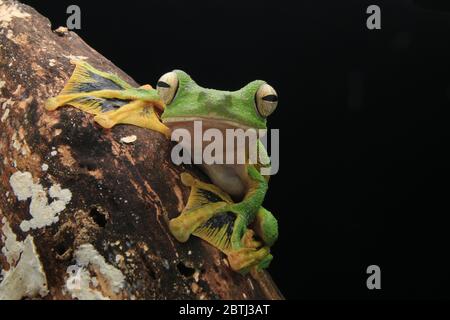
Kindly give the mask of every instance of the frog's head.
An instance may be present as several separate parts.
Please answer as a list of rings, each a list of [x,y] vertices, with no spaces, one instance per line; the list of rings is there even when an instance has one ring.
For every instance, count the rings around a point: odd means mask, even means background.
[[[171,129],[190,127],[194,121],[201,120],[205,129],[209,128],[228,129],[226,128],[261,129],[266,129],[266,119],[276,108],[278,99],[276,91],[264,81],[258,80],[251,82],[241,89],[233,92],[202,88],[194,82],[188,74],[178,69],[163,75],[157,83],[157,90],[166,107],[161,120]]]

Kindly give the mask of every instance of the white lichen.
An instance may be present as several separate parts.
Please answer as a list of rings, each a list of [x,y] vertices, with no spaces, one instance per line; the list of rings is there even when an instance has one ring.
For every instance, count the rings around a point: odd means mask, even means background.
[[[9,270],[2,272],[3,279],[0,283],[0,300],[17,300],[25,298],[45,297],[48,293],[48,289],[46,276],[44,271],[34,244],[34,238],[29,234],[23,242],[17,241],[17,237],[10,227],[5,218],[2,221],[3,225],[2,230],[2,239],[5,245],[2,249],[2,252],[5,256],[9,265]]]
[[[70,202],[72,195],[69,189],[61,189],[60,185],[57,184],[50,187],[49,192],[49,196],[54,199],[49,205],[47,194],[42,185],[38,183],[34,183],[31,173],[18,171],[10,177],[10,184],[18,200],[23,201],[31,198],[29,212],[32,217],[30,220],[21,221],[20,227],[25,233],[31,229],[41,228],[52,224],[58,222],[59,218],[59,213],[63,211],[68,203]]]
[[[96,277],[91,275],[89,269],[90,266],[100,274],[112,292],[117,293],[124,287],[125,282],[125,278],[121,271],[113,266],[107,263],[104,258],[91,244],[83,244],[75,251],[74,256],[76,263],[68,268],[69,277],[66,281],[66,290],[70,293],[72,297],[80,300],[109,299],[102,294],[103,293],[94,288],[98,287],[98,281]]]
[[[92,277],[87,269],[75,265],[67,267],[67,272],[69,275],[66,281],[65,290],[70,294],[72,298],[80,300],[109,300],[109,298],[104,296],[101,292],[92,288],[92,287],[96,288],[96,281],[94,277]]]
[[[109,285],[113,292],[117,293],[123,288],[124,284],[125,278],[121,271],[113,266],[107,263],[106,262],[103,256],[101,256],[97,250],[90,244],[82,244],[75,253],[75,257],[78,265],[85,267],[91,264],[99,269],[99,271],[107,281]]]
[[[20,254],[23,250],[23,242],[18,242],[16,236],[7,222],[6,218],[3,218],[2,221],[3,226],[1,230],[2,231],[2,235],[1,239],[4,244],[4,246],[1,251],[7,261],[9,265],[15,265],[20,258]]]
[[[49,194],[51,198],[58,199],[57,201],[63,202],[65,204],[64,205],[70,202],[72,195],[69,189],[61,189],[61,186],[58,184],[54,184],[56,185],[52,185],[49,190]]]
[[[137,140],[137,136],[135,135],[129,135],[131,136],[122,137],[120,140],[121,142],[129,144],[130,143],[132,143],[136,141]]]
[[[15,194],[19,201],[23,201],[26,200],[32,196],[33,192],[32,188],[33,188],[34,184],[31,173],[27,172],[21,172],[19,171],[15,173],[10,177],[10,184],[12,187]]]
[[[49,167],[47,164],[43,163],[41,167],[42,171],[47,171]]]

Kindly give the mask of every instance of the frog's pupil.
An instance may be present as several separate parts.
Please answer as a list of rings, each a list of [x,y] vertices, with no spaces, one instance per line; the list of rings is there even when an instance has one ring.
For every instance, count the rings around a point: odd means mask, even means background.
[[[276,102],[278,101],[278,97],[277,96],[272,94],[273,95],[268,95],[262,98],[263,100],[272,102]]]
[[[158,87],[169,88],[170,88],[170,85],[165,82],[161,81],[158,81],[157,84]]]

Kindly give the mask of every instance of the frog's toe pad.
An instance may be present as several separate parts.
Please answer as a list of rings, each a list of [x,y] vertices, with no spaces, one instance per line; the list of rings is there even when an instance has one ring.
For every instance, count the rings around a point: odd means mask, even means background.
[[[193,176],[188,173],[181,173],[181,179],[182,183],[186,186],[193,186],[195,184],[195,180]]]
[[[94,117],[94,121],[104,128],[110,129],[111,128],[116,124],[109,116],[102,114],[101,114]]]
[[[50,111],[54,111],[55,110],[60,106],[56,98],[49,98],[45,103],[45,108]]]
[[[169,221],[169,229],[172,235],[180,242],[185,242],[189,239],[190,235],[190,233],[184,231],[188,229],[184,219],[176,218]]]

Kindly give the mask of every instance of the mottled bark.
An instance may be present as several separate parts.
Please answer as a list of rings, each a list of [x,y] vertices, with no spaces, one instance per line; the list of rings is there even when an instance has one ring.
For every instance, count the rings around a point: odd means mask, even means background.
[[[55,112],[47,112],[43,107],[44,100],[59,93],[74,67],[70,62],[71,58],[85,59],[96,68],[116,73],[131,84],[137,85],[132,79],[85,43],[75,33],[62,29],[52,31],[49,21],[28,6],[9,0],[0,0],[0,249],[0,266],[3,271],[3,278],[31,253],[24,249],[14,249],[14,245],[26,247],[32,238],[37,260],[45,276],[47,289],[39,293],[18,289],[18,296],[48,299],[73,299],[73,294],[67,289],[68,267],[77,264],[77,254],[90,243],[105,261],[103,265],[93,260],[80,266],[90,278],[89,290],[105,298],[144,299],[280,299],[281,295],[266,272],[261,273],[258,279],[238,274],[230,270],[223,254],[200,239],[193,237],[185,244],[178,243],[170,234],[167,227],[167,220],[178,215],[187,199],[189,191],[180,181],[180,173],[186,170],[199,177],[195,168],[174,166],[170,160],[171,143],[159,133],[132,126],[118,126],[110,130],[104,130],[93,123],[92,117],[72,108],[62,108]],[[18,171],[31,174],[35,186],[39,184],[50,203],[58,199],[49,189],[57,185],[69,190],[72,196],[65,209],[55,214],[60,220],[28,230],[23,222],[31,219],[30,209],[31,201],[39,202],[36,193],[23,200],[18,196],[20,185],[12,186],[11,176]],[[120,271],[125,278],[119,290],[115,289],[105,264]],[[138,139],[131,143],[121,142],[121,137],[136,135]]]

